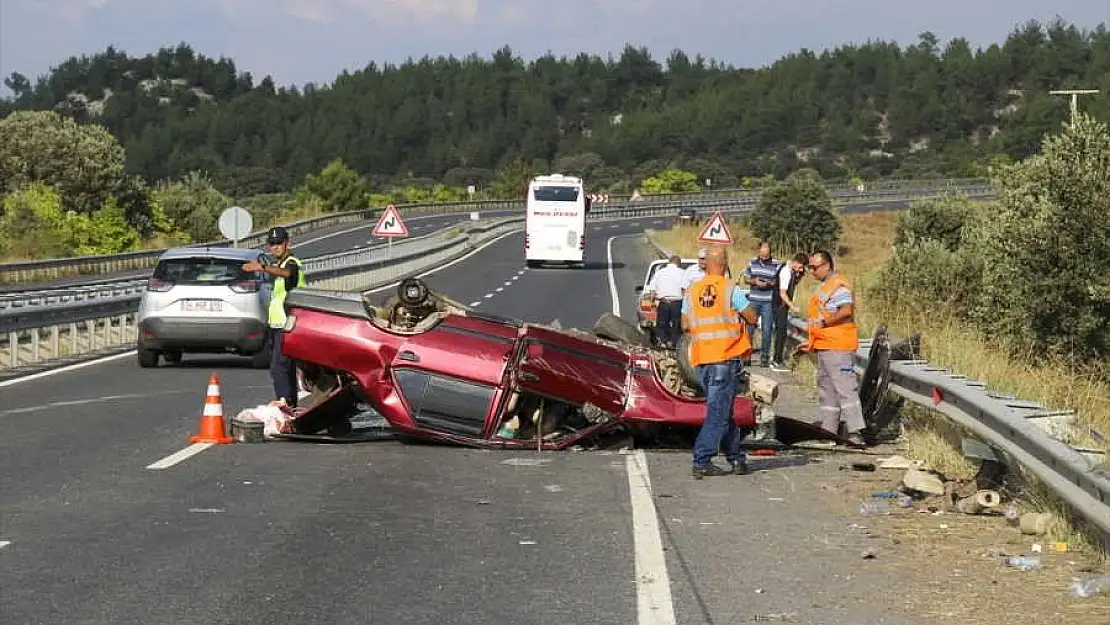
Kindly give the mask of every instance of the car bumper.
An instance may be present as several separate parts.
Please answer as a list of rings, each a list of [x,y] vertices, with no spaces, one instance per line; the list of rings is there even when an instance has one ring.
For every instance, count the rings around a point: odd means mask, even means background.
[[[139,334],[144,348],[157,350],[168,349],[222,349],[231,348],[244,353],[253,353],[262,350],[265,345],[267,325],[256,319],[233,318],[229,319],[192,319],[152,318],[141,321],[138,325]]]

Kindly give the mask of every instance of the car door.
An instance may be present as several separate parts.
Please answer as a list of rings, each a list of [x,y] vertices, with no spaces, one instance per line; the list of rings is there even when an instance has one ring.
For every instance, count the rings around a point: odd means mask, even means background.
[[[453,435],[480,438],[484,435],[493,397],[502,384],[515,347],[516,329],[510,325],[476,318],[450,315],[437,326],[425,332],[408,336],[392,361],[393,377],[408,407],[413,422],[420,427]]]
[[[622,350],[584,338],[538,326],[527,326],[522,334],[520,350],[515,365],[515,384],[523,390],[577,405],[590,403],[609,413],[620,414],[625,408],[630,356]]]

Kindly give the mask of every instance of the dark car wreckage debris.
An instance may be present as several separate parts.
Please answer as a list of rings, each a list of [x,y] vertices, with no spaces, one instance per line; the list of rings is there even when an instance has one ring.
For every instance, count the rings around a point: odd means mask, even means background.
[[[683,354],[656,349],[635,324],[610,314],[602,315],[591,332],[504,318],[475,310],[427,288],[419,279],[401,281],[395,294],[379,304],[370,301],[369,294],[304,288],[293,291],[285,302],[288,314],[283,350],[294,360],[309,397],[276,437],[339,442],[396,438],[404,442],[427,441],[486,448],[553,449],[598,445],[617,436],[648,444],[673,431],[695,431],[704,421],[705,401],[695,375]],[[775,416],[771,409],[778,392],[776,380],[747,373],[734,407],[734,422],[752,432],[747,446],[781,447],[785,441],[775,439],[780,428],[787,439],[831,437],[799,429],[800,422]]]

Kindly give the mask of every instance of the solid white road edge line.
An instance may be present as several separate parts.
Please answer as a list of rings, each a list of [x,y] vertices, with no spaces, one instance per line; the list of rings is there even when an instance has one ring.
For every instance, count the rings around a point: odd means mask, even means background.
[[[16,384],[88,367],[136,355],[136,350],[132,350],[122,353],[108,356],[58,368],[44,371],[0,382],[0,388],[11,386]]]
[[[652,494],[648,462],[643,450],[637,450],[626,458],[626,462],[632,513],[635,566],[635,580],[637,592],[637,625],[675,625],[676,619],[662,539],[658,524],[657,513]],[[612,243],[618,237],[614,236],[607,240],[607,269],[612,305],[612,314],[620,317],[619,293],[617,289],[613,262]]]
[[[646,456],[642,450],[637,450],[626,458],[632,513],[635,565],[635,577],[637,592],[637,625],[675,625],[676,619],[668,574],[651,486]]]
[[[213,446],[213,443],[195,443],[147,466],[146,469],[159,470],[168,468]]]
[[[620,311],[619,296],[616,285],[615,274],[613,268],[613,259],[612,248],[613,242],[617,237],[609,237],[607,244],[607,251],[608,279],[612,304],[612,312],[614,316],[620,317]]]

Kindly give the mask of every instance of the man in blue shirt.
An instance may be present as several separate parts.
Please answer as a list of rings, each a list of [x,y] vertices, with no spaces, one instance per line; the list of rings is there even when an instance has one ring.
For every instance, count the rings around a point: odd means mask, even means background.
[[[751,287],[747,298],[758,313],[761,330],[761,339],[759,344],[760,366],[765,367],[770,366],[775,303],[778,297],[778,273],[783,263],[772,257],[770,244],[765,241],[760,243],[758,256],[750,261],[744,272],[744,281]],[[755,337],[755,325],[748,325],[749,335]]]

